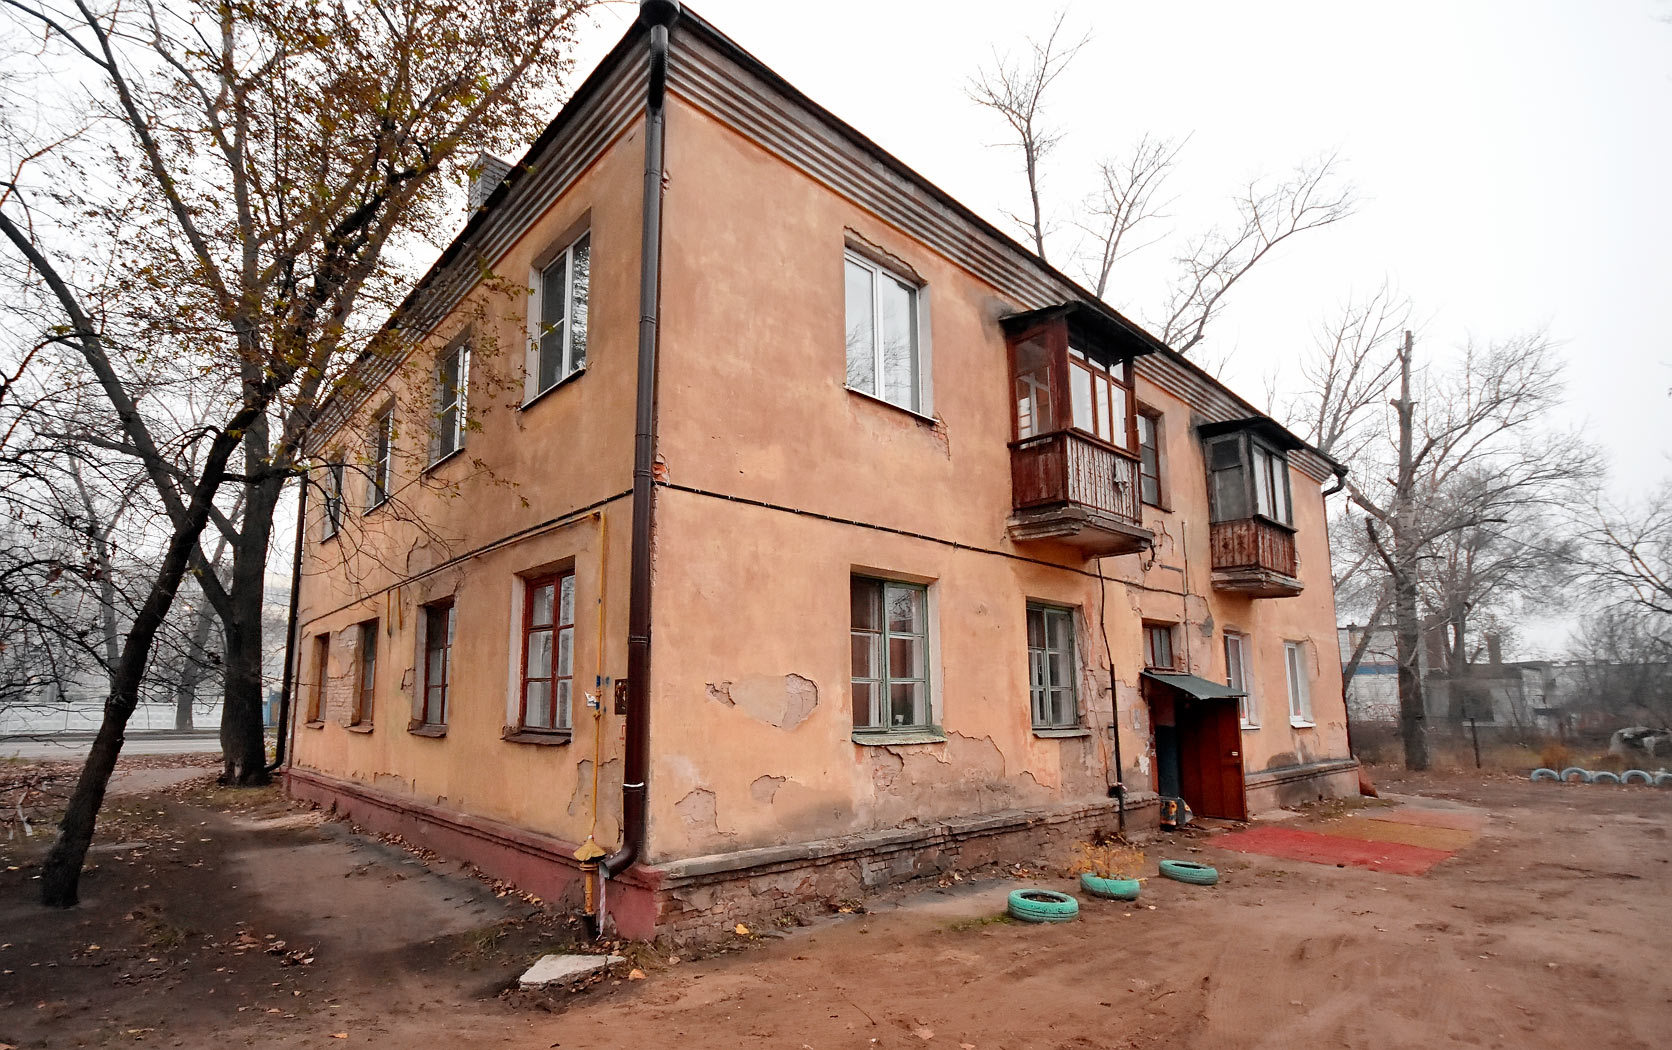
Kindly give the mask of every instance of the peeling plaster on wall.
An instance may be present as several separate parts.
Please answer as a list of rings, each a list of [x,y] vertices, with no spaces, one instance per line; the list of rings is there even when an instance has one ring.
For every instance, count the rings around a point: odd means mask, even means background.
[[[690,833],[702,839],[714,840],[731,837],[727,833],[720,831],[718,824],[717,799],[715,793],[707,789],[699,788],[689,792],[675,804],[675,810]]]
[[[904,760],[896,750],[891,748],[867,748],[867,753],[870,759],[872,786],[879,792],[890,791],[904,768]]]
[[[770,804],[774,801],[779,790],[786,782],[788,778],[772,775],[762,775],[754,780],[751,784],[750,789],[751,796],[758,802],[764,804]]]
[[[1201,621],[1198,628],[1199,632],[1204,639],[1211,641],[1213,637],[1216,624],[1210,611]]]
[[[407,778],[391,773],[379,772],[373,774],[372,781],[373,786],[381,790],[402,794],[412,794],[415,790],[415,784]]]
[[[810,679],[794,673],[781,676],[754,676],[733,682],[707,683],[706,688],[708,699],[736,707],[754,719],[782,729],[793,730],[807,719],[819,703],[818,686]]]

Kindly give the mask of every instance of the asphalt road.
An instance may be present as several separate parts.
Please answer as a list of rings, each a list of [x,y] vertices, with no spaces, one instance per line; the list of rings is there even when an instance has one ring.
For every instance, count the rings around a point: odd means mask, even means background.
[[[91,735],[76,734],[27,738],[19,737],[0,739],[0,760],[15,759],[80,759],[86,756],[92,741]],[[123,746],[122,755],[161,755],[217,752],[220,747],[217,732],[186,734],[134,734],[129,736]]]

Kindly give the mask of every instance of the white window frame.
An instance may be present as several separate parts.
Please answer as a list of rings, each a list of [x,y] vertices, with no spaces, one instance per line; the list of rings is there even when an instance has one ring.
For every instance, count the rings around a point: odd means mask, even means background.
[[[392,407],[383,410],[375,417],[370,437],[370,454],[369,459],[367,513],[378,508],[390,499],[392,486],[392,467],[394,426],[394,413]]]
[[[590,348],[590,296],[592,264],[591,230],[587,228],[578,233],[541,265],[531,268],[528,325],[528,343],[525,358],[524,406],[571,377],[584,371],[587,352]],[[562,323],[562,337],[557,373],[551,382],[542,386],[539,378],[543,337],[546,333],[545,314],[545,274],[557,265],[564,268],[565,313]],[[583,301],[584,315],[580,320],[584,336],[581,343],[580,361],[576,361],[574,338],[576,312],[574,253],[583,241],[586,245],[588,272],[587,296]]]
[[[1036,647],[1027,639],[1029,682],[1030,716],[1033,730],[1054,730],[1079,728],[1081,724],[1078,690],[1078,672],[1076,617],[1072,608],[1031,601],[1025,605],[1026,618],[1031,619],[1035,613],[1042,615],[1045,634],[1043,646]],[[1068,637],[1066,682],[1060,683],[1050,679],[1050,655],[1062,651],[1050,645],[1052,618],[1066,620]],[[1041,717],[1051,706],[1051,692],[1067,690],[1067,716],[1057,721]]]
[[[1260,721],[1250,664],[1251,648],[1249,636],[1237,631],[1228,630],[1223,633],[1226,662],[1226,682],[1228,686],[1242,691],[1245,695],[1239,698],[1239,704],[1242,728],[1256,730],[1260,728]],[[1235,649],[1235,660],[1233,665],[1232,653]]]
[[[842,276],[843,304],[844,385],[849,390],[924,417],[932,417],[930,353],[928,314],[928,287],[915,280],[850,248],[844,251]],[[911,332],[915,380],[910,404],[903,404],[888,397],[884,377],[884,345],[882,337],[881,281],[892,280],[910,294],[912,307]],[[868,271],[871,277],[872,365],[873,390],[855,386],[849,380],[846,332],[848,328],[846,310],[847,267],[850,263]]]
[[[1178,637],[1176,629],[1179,624],[1157,621],[1142,621],[1143,656],[1145,668],[1166,672],[1176,672],[1180,670],[1178,666]],[[1150,662],[1152,655],[1150,641],[1151,631],[1162,631],[1167,639],[1169,663],[1164,665]]]
[[[430,450],[430,463],[433,465],[464,449],[468,419],[468,392],[470,353],[470,344],[465,340],[449,348],[438,359],[435,371],[435,404],[433,432]],[[445,378],[449,363],[457,357],[457,380],[455,385],[450,385]],[[442,424],[443,416],[452,411],[452,425],[449,432]]]
[[[1284,646],[1285,669],[1288,691],[1290,725],[1299,728],[1313,727],[1314,723],[1309,691],[1309,682],[1306,670],[1306,643],[1297,641],[1285,641]]]

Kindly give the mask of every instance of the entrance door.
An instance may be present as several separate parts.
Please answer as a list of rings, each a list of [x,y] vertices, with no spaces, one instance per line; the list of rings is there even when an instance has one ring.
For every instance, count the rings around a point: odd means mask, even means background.
[[[1245,784],[1241,752],[1242,740],[1237,705],[1234,700],[1189,700],[1176,703],[1180,794],[1198,816],[1237,820],[1246,820]]]

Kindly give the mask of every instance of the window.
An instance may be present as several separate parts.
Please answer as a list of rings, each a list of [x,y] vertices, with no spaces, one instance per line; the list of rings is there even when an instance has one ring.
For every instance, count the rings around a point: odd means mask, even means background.
[[[324,490],[322,538],[329,539],[337,534],[341,525],[343,502],[344,465],[340,462],[327,464],[324,482]]]
[[[1311,726],[1313,721],[1306,670],[1305,642],[1285,642],[1285,661],[1289,700],[1290,721],[1293,726]]]
[[[1248,434],[1234,434],[1212,439],[1205,446],[1208,467],[1212,521],[1219,522],[1246,519],[1256,514],[1283,525],[1292,525],[1291,500],[1286,456]]]
[[[531,400],[584,367],[587,356],[590,273],[590,235],[588,231],[580,235],[539,272],[534,282],[535,292],[531,302],[531,339],[525,386],[525,400]]]
[[[1169,670],[1174,668],[1173,637],[1172,625],[1147,623],[1143,626],[1145,645],[1145,666],[1149,668]]]
[[[1285,524],[1291,524],[1290,505],[1286,459],[1282,454],[1274,452],[1255,442],[1253,446],[1254,479],[1255,483],[1255,510],[1261,515],[1271,520]]]
[[[468,344],[460,344],[444,354],[437,366],[435,402],[436,408],[435,432],[431,450],[431,462],[436,462],[463,448],[467,421],[467,399],[469,360]]]
[[[1088,356],[1084,351],[1071,347],[1068,351],[1072,426],[1111,444],[1126,449],[1131,449],[1132,404],[1129,362],[1120,361],[1108,366]]]
[[[1034,729],[1078,726],[1073,615],[1069,609],[1030,604],[1026,612],[1031,710]]]
[[[1224,636],[1226,664],[1226,682],[1228,686],[1245,694],[1239,701],[1242,726],[1246,728],[1257,728],[1259,724],[1258,712],[1252,689],[1252,677],[1249,673],[1249,649],[1247,636],[1227,631]]]
[[[567,573],[528,581],[526,588],[523,620],[521,709],[520,724],[522,728],[546,731],[564,731],[570,729],[574,653],[574,573]]]
[[[845,296],[847,375],[846,386],[917,413],[924,411],[919,340],[919,287],[850,252],[845,257]]]
[[[927,619],[927,589],[923,586],[854,576],[851,585],[852,704],[855,730],[888,730],[927,729],[930,725]]]
[[[448,599],[425,607],[425,650],[422,707],[419,721],[426,726],[446,726],[449,714],[451,669],[451,649],[453,645],[456,617],[454,601]]]
[[[372,725],[375,703],[375,690],[378,642],[378,621],[372,620],[358,625],[358,677],[354,712],[351,721],[352,725]]]
[[[1162,492],[1160,474],[1160,431],[1161,415],[1141,410],[1136,417],[1140,462],[1139,469],[1141,498],[1144,503],[1160,507]]]
[[[327,698],[326,692],[329,672],[330,644],[329,634],[323,633],[315,636],[313,646],[314,650],[312,691],[310,695],[307,721],[316,723],[323,722],[325,717]]]
[[[367,511],[377,507],[389,498],[391,486],[391,455],[393,431],[393,409],[387,409],[374,420],[370,439],[369,490]]]

